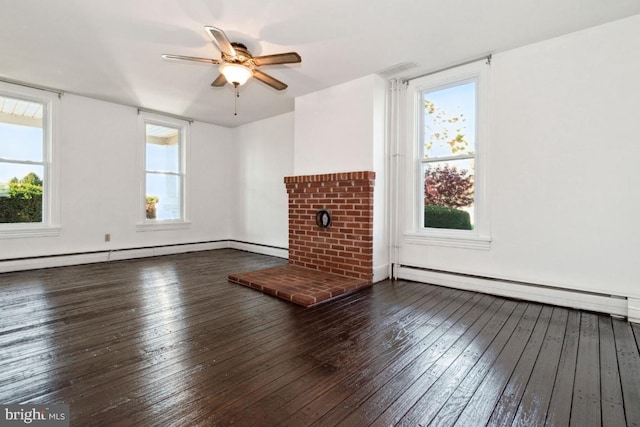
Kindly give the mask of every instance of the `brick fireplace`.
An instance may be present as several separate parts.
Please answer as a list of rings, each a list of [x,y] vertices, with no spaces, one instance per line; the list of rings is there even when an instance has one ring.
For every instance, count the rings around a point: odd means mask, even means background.
[[[284,177],[289,200],[289,264],[361,280],[372,283],[373,277],[373,200],[375,177],[375,172],[368,171]],[[324,229],[316,223],[316,214],[323,209],[331,214],[331,225]]]
[[[373,279],[373,204],[375,173],[368,171],[284,177],[289,200],[289,261],[287,265],[249,272],[231,274],[228,278],[232,283],[242,285],[305,307],[309,307],[371,286]],[[317,213],[324,210],[331,215],[331,224],[317,220]]]

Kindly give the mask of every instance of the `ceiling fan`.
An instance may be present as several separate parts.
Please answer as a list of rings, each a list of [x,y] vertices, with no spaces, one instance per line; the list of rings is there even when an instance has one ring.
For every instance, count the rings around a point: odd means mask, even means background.
[[[298,53],[292,52],[268,55],[254,57],[243,43],[230,42],[223,30],[212,26],[205,26],[205,29],[221,52],[221,60],[178,55],[165,54],[161,56],[166,59],[201,62],[218,65],[220,74],[211,85],[215,87],[223,86],[229,81],[236,89],[252,77],[268,85],[277,90],[283,90],[287,88],[286,84],[265,73],[257,68],[262,66],[295,63],[301,63],[301,58]]]

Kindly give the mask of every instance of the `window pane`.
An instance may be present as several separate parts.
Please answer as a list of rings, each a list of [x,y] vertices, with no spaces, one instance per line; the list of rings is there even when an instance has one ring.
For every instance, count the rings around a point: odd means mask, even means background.
[[[41,103],[16,99],[0,96],[0,158],[15,160],[24,160],[40,162],[43,161],[43,129],[42,129],[44,105]]]
[[[178,129],[158,125],[146,124],[146,170],[151,171],[160,171],[178,173],[180,172],[179,133]]]
[[[180,176],[176,175],[153,173],[146,173],[146,219],[170,220],[181,219],[181,181]]]
[[[42,208],[44,165],[30,165],[16,164],[0,162],[0,223],[37,223],[42,222]]]
[[[431,158],[446,157],[458,155],[472,155],[475,149],[476,109],[476,82],[470,82],[447,88],[423,93],[424,119],[423,153],[425,158]]]
[[[466,159],[462,160],[423,163],[424,190],[424,227],[431,228],[462,229],[467,230],[473,229],[474,223],[474,159]]]

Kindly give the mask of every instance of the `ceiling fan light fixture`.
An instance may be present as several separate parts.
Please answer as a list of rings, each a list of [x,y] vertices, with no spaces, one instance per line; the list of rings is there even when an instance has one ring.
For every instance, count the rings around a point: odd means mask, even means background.
[[[224,76],[227,81],[231,83],[235,86],[239,86],[244,84],[251,77],[253,73],[251,69],[241,64],[233,63],[224,63],[219,66],[219,72]]]

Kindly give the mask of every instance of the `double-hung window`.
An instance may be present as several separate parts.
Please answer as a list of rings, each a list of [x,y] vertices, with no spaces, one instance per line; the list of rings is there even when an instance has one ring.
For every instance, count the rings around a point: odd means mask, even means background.
[[[50,226],[55,220],[55,212],[52,208],[53,202],[52,170],[52,109],[57,100],[54,95],[28,89],[11,87],[11,91],[3,91],[0,86],[0,236],[11,237],[20,237],[59,234],[59,228]]]
[[[186,126],[176,122],[169,122],[144,119],[143,123],[144,127],[144,218],[142,229],[152,229],[156,226],[185,224],[185,190],[186,186],[185,161]]]
[[[421,103],[424,107],[423,114],[420,168],[423,181],[423,204],[424,216],[422,227],[429,228],[472,230],[475,224],[475,178],[476,102],[477,83],[474,78],[468,81],[456,82],[445,86],[421,91]]]
[[[414,212],[415,236],[420,236],[427,243],[488,248],[489,239],[485,191],[486,181],[486,166],[484,162],[486,149],[487,64],[477,63],[421,78],[409,84],[409,90],[414,120],[412,124],[415,137],[415,197]]]

